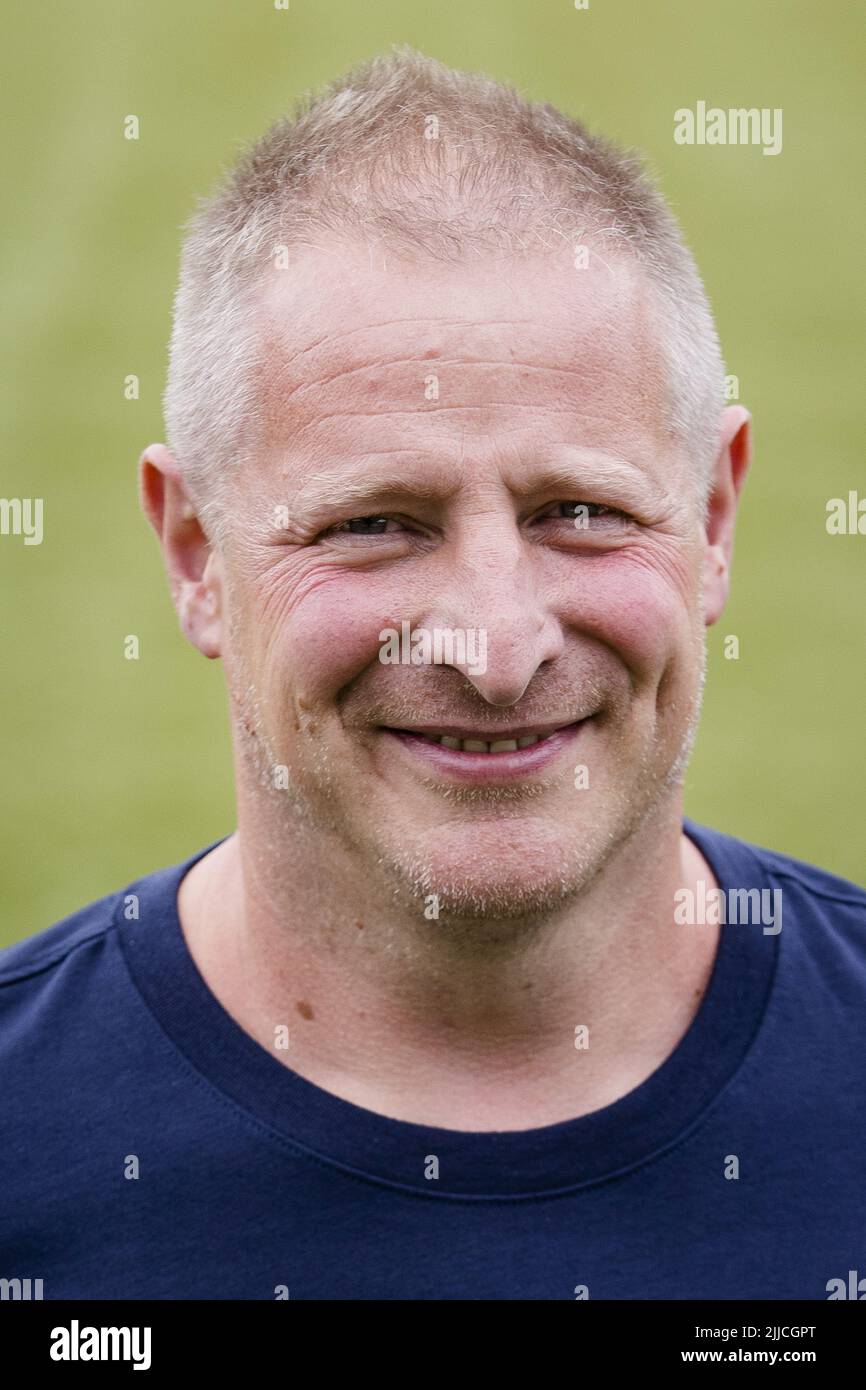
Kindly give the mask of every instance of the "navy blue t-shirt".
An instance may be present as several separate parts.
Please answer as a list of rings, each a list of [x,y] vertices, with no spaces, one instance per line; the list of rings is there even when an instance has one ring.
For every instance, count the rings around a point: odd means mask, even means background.
[[[204,983],[186,947],[176,908],[179,880],[198,857],[148,876],[0,954],[0,1278],[41,1279],[44,1299],[690,1299],[824,1299],[866,1277],[866,894],[850,882],[686,822],[685,829],[713,868],[721,889],[782,893],[781,931],[747,920],[723,926],[710,984],[694,1021],[672,1054],[647,1080],[614,1104],[576,1119],[524,1131],[465,1133],[395,1121],[346,1102],[295,1074],[236,1025]]]

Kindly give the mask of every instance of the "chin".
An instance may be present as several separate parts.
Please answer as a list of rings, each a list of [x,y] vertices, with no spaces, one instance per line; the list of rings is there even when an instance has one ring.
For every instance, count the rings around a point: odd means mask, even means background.
[[[380,862],[392,871],[423,911],[433,894],[438,900],[439,921],[457,918],[472,920],[537,917],[559,909],[594,877],[604,857],[604,842],[593,843],[577,827],[571,835],[559,824],[547,823],[525,816],[518,819],[449,826],[416,838],[406,834],[397,853],[382,852]]]

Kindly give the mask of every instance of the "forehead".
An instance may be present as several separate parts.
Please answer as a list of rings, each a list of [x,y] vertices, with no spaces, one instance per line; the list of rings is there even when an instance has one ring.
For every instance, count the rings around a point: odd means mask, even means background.
[[[630,260],[592,253],[587,268],[575,267],[572,248],[510,258],[468,259],[445,265],[430,261],[409,262],[355,245],[334,245],[293,252],[286,270],[271,269],[258,297],[262,350],[255,405],[262,444],[280,449],[302,436],[308,445],[350,432],[357,443],[381,447],[385,436],[395,444],[423,444],[432,433],[455,428],[466,437],[560,432],[588,447],[613,447],[651,455],[668,439],[669,394],[654,303],[641,269]]]

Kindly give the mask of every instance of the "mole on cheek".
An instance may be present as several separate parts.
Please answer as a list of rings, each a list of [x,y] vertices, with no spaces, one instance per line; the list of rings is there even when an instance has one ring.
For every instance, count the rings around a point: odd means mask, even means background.
[[[296,1008],[299,1014],[306,1020],[312,1020],[314,1017],[314,1012],[312,1006],[306,1001],[297,1001]]]

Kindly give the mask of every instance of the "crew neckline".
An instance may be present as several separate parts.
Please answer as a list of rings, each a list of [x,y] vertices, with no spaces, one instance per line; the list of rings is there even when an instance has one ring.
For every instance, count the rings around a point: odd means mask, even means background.
[[[300,1150],[358,1177],[435,1198],[504,1200],[553,1195],[619,1176],[670,1147],[692,1129],[740,1066],[755,1037],[768,1003],[781,939],[752,924],[722,926],[710,981],[691,1025],[665,1061],[639,1085],[614,1103],[579,1117],[528,1130],[458,1131],[393,1119],[339,1097],[292,1071],[242,1029],[207,986],[189,951],[180,922],[176,895],[183,877],[220,839],[178,864],[144,877],[120,894],[113,919],[134,985],[174,1046],[201,1075],[249,1115]],[[766,889],[771,884],[761,858],[745,843],[685,820],[682,828],[709,863],[720,889]],[[131,891],[139,897],[138,919],[126,920],[122,906]],[[438,1160],[438,1179],[428,1177],[433,1157]]]

